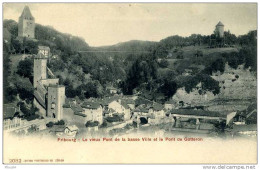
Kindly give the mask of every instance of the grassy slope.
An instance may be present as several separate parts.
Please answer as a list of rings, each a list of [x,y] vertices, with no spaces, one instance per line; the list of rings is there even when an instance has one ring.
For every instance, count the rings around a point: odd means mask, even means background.
[[[172,52],[172,57],[168,58],[169,65],[167,68],[159,70],[161,71],[165,71],[167,69],[174,70],[178,72],[179,74],[184,72],[184,69],[192,68],[196,67],[199,71],[205,68],[205,66],[208,66],[214,61],[220,57],[221,57],[221,54],[225,52],[231,52],[238,51],[238,49],[236,48],[207,48],[204,46],[187,46],[189,47],[184,47],[181,49],[183,52],[184,59],[176,59],[177,55],[177,53]],[[202,57],[195,57],[195,54],[197,51],[198,50],[202,51],[203,55]]]

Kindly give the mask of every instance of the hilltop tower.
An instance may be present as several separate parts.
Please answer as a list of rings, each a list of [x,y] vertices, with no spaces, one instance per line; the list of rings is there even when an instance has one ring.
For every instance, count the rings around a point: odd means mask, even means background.
[[[28,6],[25,6],[21,15],[19,18],[18,27],[18,37],[22,38],[23,37],[31,38],[34,39],[35,37],[35,19],[32,15]]]
[[[220,37],[221,38],[225,37],[224,36],[224,25],[220,20],[219,22],[216,26],[215,31],[216,36]]]

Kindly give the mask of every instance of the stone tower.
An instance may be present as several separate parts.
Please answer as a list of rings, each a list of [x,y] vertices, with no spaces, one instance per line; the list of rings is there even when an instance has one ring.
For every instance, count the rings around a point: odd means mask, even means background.
[[[50,85],[48,88],[48,97],[47,116],[59,120],[63,119],[63,106],[65,102],[65,87],[61,85]]]
[[[218,37],[222,38],[224,37],[224,24],[219,21],[220,22],[216,25],[215,32],[216,36],[220,36]]]
[[[61,120],[63,117],[63,106],[65,102],[65,87],[61,85],[59,85],[59,79],[55,77],[53,73],[51,71],[47,66],[47,62],[48,58],[43,54],[40,51],[34,58],[34,78],[33,82],[34,88],[34,106],[38,108],[43,117],[53,118],[53,119],[57,120]]]
[[[45,79],[47,79],[47,59],[43,54],[39,53],[34,59],[34,80],[33,85],[34,83],[34,87],[36,87],[40,80]]]
[[[25,6],[21,15],[19,18],[18,27],[18,37],[22,38],[23,37],[31,38],[34,39],[35,37],[35,20],[30,11],[29,7],[27,6]]]

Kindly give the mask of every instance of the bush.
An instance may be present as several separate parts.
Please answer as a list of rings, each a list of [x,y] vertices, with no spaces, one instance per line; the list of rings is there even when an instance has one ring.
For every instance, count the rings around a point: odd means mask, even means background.
[[[108,125],[106,119],[101,125],[102,128],[108,127],[106,126]]]
[[[197,50],[195,54],[196,57],[202,57],[203,56],[203,52],[201,50]]]
[[[85,125],[87,127],[94,127],[99,125],[99,122],[97,121],[87,121]]]
[[[169,63],[166,59],[162,59],[159,63],[159,66],[163,68],[167,68],[169,64]]]
[[[65,125],[65,124],[64,120],[59,120],[59,121],[54,124],[56,125]]]
[[[123,121],[123,116],[122,115],[114,114],[113,117],[108,117],[106,118],[107,122],[111,122],[109,123],[116,122]]]
[[[45,125],[49,128],[53,127],[54,123],[52,122],[50,122]]]

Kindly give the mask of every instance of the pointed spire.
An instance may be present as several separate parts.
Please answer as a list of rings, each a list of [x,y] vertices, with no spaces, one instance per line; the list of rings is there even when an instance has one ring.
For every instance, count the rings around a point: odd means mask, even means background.
[[[32,15],[30,10],[28,6],[26,5],[23,10],[22,14],[21,14],[20,18],[28,19],[32,19],[33,21],[34,17]]]
[[[224,25],[220,20],[216,26],[224,26]]]

